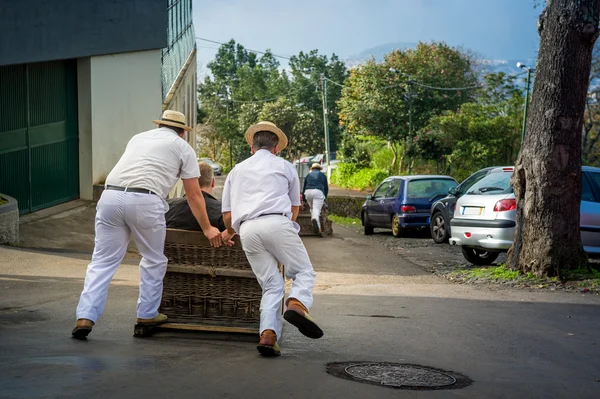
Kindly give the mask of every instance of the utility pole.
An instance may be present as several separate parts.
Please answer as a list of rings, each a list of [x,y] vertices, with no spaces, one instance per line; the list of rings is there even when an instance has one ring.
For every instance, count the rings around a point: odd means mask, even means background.
[[[323,111],[324,128],[325,140],[325,153],[327,169],[327,174],[328,180],[331,176],[330,161],[329,136],[328,121],[327,96],[327,81],[323,72],[320,76],[321,78],[322,89]]]
[[[413,96],[412,89],[412,81],[408,81],[408,93],[407,98],[408,96],[409,110],[409,137],[412,137],[413,129],[413,104],[412,100]]]
[[[519,62],[517,65],[518,68],[526,69],[527,71],[526,95],[524,111],[524,118],[522,126],[522,140],[521,145],[525,138],[526,132],[526,128],[528,112],[530,95],[531,77],[532,74],[535,70]]]

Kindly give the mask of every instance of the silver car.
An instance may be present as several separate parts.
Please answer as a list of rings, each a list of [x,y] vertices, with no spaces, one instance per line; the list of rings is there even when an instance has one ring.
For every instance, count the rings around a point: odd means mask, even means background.
[[[514,239],[516,214],[516,200],[510,184],[510,179],[514,171],[512,167],[498,168],[470,188],[470,190],[457,201],[451,225],[452,236],[449,241],[451,245],[459,245],[466,260],[477,265],[487,265],[493,263],[501,252],[506,252],[512,245]],[[585,251],[591,255],[600,253],[600,168],[582,167],[582,199],[580,209],[580,226],[581,236]]]

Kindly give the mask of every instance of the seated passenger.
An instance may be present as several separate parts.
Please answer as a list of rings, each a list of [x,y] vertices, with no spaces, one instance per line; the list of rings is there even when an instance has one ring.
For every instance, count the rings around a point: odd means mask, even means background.
[[[211,195],[215,184],[214,176],[212,166],[204,162],[199,162],[200,172],[199,183],[206,205],[206,209],[210,223],[221,231],[226,229],[223,220],[223,216],[221,206],[221,202]],[[193,214],[185,196],[178,198],[168,199],[169,209],[165,216],[167,228],[171,228],[201,231],[201,228]]]

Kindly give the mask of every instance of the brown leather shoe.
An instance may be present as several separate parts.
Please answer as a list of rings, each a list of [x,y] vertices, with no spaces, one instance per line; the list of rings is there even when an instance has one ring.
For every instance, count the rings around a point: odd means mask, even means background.
[[[160,313],[155,317],[151,319],[149,319],[137,318],[136,322],[137,324],[150,325],[159,325],[167,322],[169,318],[165,315]]]
[[[74,328],[72,331],[72,337],[76,339],[82,340],[86,340],[93,327],[95,323],[91,320],[82,318],[77,320]]]
[[[294,298],[290,298],[288,301],[287,309],[284,315],[284,319],[293,325],[297,327],[302,334],[310,338],[317,339],[323,337],[323,331],[310,316],[306,307],[301,302]]]
[[[279,356],[281,355],[279,346],[277,340],[276,333],[272,330],[264,330],[261,334],[259,343],[257,347],[259,353],[264,356],[269,357]]]

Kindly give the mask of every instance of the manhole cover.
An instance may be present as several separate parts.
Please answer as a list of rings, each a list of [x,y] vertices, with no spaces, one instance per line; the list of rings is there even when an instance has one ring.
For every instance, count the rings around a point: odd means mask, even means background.
[[[345,368],[345,372],[356,378],[379,383],[383,385],[395,387],[407,386],[418,387],[443,387],[451,385],[455,383],[456,379],[450,375],[440,372],[417,366],[398,364],[367,363],[367,364],[352,365]]]
[[[430,390],[445,389],[453,389],[462,388],[473,383],[469,378],[457,373],[436,369],[429,367],[417,365],[382,362],[346,362],[344,363],[331,363],[327,365],[327,369],[328,373],[334,376],[351,380],[398,389]]]

